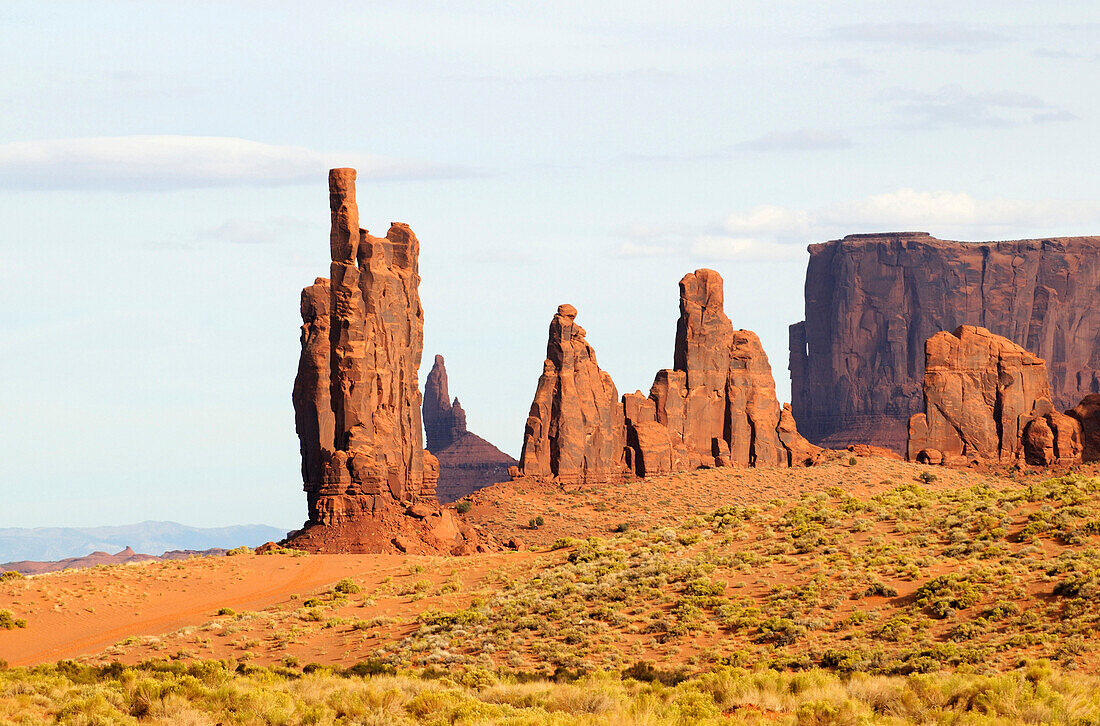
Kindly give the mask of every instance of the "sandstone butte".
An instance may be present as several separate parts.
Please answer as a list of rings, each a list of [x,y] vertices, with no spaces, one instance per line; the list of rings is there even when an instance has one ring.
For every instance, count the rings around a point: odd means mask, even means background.
[[[964,464],[975,461],[1024,463],[1041,466],[1070,465],[1097,458],[1096,434],[1100,424],[1100,396],[1091,393],[1072,412],[1058,413],[1052,401],[1046,362],[1012,341],[979,327],[964,325],[952,332],[940,331],[926,341],[922,391],[925,411],[911,416],[908,426],[907,457],[922,463]],[[1090,440],[1090,454],[1085,458],[1084,440]]]
[[[805,284],[805,320],[790,327],[790,358],[793,411],[802,432],[814,443],[839,448],[852,443],[876,444],[904,452],[908,418],[922,410],[925,341],[935,333],[965,325],[979,326],[1005,337],[1048,362],[1052,403],[1060,410],[1076,405],[1086,394],[1100,392],[1100,308],[1094,303],[1100,290],[1100,237],[1053,238],[982,243],[944,241],[919,232],[846,236],[842,239],[809,246],[810,257]]]
[[[418,289],[419,242],[407,224],[393,223],[384,239],[359,228],[354,169],[332,169],[329,174],[331,221],[330,246],[330,279],[319,278],[302,292],[301,358],[292,396],[302,458],[302,473],[309,517],[303,529],[289,536],[288,546],[314,552],[380,553],[462,553],[490,547],[490,540],[438,505],[435,491],[439,468],[435,457],[423,449],[418,374],[423,345],[423,316]]]
[[[488,485],[509,480],[509,469],[518,464],[516,460],[502,452],[486,440],[467,430],[466,416],[458,398],[450,399],[448,377],[443,356],[436,354],[433,367],[426,379],[422,412],[428,451],[435,455],[439,463],[439,477],[436,491],[440,503],[453,502]]]
[[[812,463],[821,451],[798,434],[790,408],[779,404],[769,362],[754,332],[734,329],[723,309],[723,282],[717,271],[702,269],[685,276],[680,283],[680,311],[674,351],[674,367],[658,372],[648,397],[639,392],[624,395],[619,403],[613,379],[598,367],[595,354],[575,320],[578,311],[571,305],[560,306],[550,325],[547,355],[525,429],[518,475],[554,479],[564,486],[613,482],[631,474],[640,477],[714,466],[792,466]]]

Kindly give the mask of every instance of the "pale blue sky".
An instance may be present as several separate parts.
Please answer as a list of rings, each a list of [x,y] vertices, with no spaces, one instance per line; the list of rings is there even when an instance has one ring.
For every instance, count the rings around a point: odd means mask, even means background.
[[[679,277],[697,267],[715,267],[726,279],[727,314],[766,343],[782,399],[789,395],[785,327],[801,318],[805,244],[856,232],[919,228],[945,238],[981,239],[1099,232],[1100,10],[1095,2],[746,2],[740,3],[444,2],[7,2],[0,7],[0,299],[7,318],[0,344],[1,526],[89,525],[170,519],[201,526],[253,522],[297,527],[306,516],[289,395],[297,363],[299,289],[327,271],[327,167],[358,165],[361,224],[379,234],[394,220],[410,223],[420,239],[427,360],[441,352],[473,429],[516,456],[545,349],[546,327],[558,303],[574,303],[600,361],[622,391],[647,390],[657,369],[671,365]]]

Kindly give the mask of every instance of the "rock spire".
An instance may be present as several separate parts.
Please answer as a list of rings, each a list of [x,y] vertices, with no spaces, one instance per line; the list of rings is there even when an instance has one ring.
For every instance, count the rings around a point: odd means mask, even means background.
[[[419,241],[406,224],[394,223],[384,238],[375,237],[359,227],[354,169],[333,169],[328,176],[331,216],[329,280],[320,279],[302,292],[302,352],[292,398],[302,455],[302,473],[310,513],[305,528],[290,539],[291,546],[318,552],[468,551],[471,533],[463,532],[451,513],[439,510],[435,494],[438,465],[434,457],[423,450],[418,375],[423,345],[423,315],[418,290]]]
[[[486,440],[467,430],[465,413],[457,397],[450,401],[448,377],[443,356],[436,355],[433,367],[426,379],[422,413],[428,449],[439,460],[439,477],[437,493],[440,502],[452,502],[491,484],[509,480],[509,468],[519,464],[516,460],[502,452]]]

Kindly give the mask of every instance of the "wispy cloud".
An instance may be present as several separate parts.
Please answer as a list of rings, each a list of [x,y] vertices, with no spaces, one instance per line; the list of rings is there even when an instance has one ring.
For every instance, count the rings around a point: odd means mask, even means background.
[[[662,228],[635,227],[619,233],[626,238],[617,252],[624,257],[649,257],[657,255],[680,255],[702,260],[775,261],[798,259],[804,255],[804,245],[857,233],[900,231],[927,231],[939,237],[978,240],[1020,238],[1047,234],[1052,229],[1064,229],[1069,225],[1100,225],[1100,200],[1040,200],[978,199],[964,192],[899,190],[811,209],[798,209],[768,205],[736,211],[722,221],[703,228],[672,227]]]
[[[164,190],[227,186],[276,186],[318,181],[333,166],[354,166],[361,180],[388,180],[450,177],[468,175],[468,171],[457,167],[358,153],[325,152],[296,146],[278,146],[239,138],[159,135],[141,136],[80,138],[8,143],[0,145],[0,188],[42,189]]]
[[[304,232],[312,226],[300,218],[281,216],[265,220],[247,219],[230,219],[219,225],[198,231],[197,237],[200,241],[221,242],[233,244],[272,244],[282,241],[287,235]]]
[[[882,97],[893,104],[901,125],[927,128],[950,127],[1004,127],[1030,123],[1075,120],[1075,116],[1068,110],[1049,104],[1038,96],[1007,91],[974,93],[953,84],[931,92],[894,89],[887,91]]]
[[[837,40],[895,46],[904,46],[929,50],[947,50],[955,52],[973,52],[1003,45],[1011,41],[1010,37],[990,28],[958,23],[891,22],[887,23],[864,23],[844,25],[828,29],[825,37]]]
[[[839,149],[852,147],[852,140],[845,135],[836,131],[806,128],[787,132],[772,132],[753,139],[736,144],[735,148],[740,150],[763,151],[791,150],[796,151]]]
[[[820,68],[830,71],[854,77],[861,77],[871,74],[871,67],[858,58],[844,57],[833,60],[824,62],[820,64]]]

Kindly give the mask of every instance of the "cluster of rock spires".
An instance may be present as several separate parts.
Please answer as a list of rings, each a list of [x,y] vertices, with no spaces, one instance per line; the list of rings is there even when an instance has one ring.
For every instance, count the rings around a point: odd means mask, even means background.
[[[289,546],[316,552],[464,552],[486,546],[482,536],[439,507],[436,497],[438,462],[423,447],[418,373],[423,347],[423,315],[418,290],[418,240],[406,224],[393,223],[384,239],[359,228],[354,169],[332,169],[329,176],[331,220],[329,280],[321,278],[302,292],[302,353],[292,396],[302,456],[302,474],[310,513],[305,528],[289,537]]]
[[[465,413],[457,398],[450,399],[447,373],[443,356],[436,355],[433,367],[425,382],[423,409],[423,420],[428,449],[439,461],[439,476],[436,490],[438,499],[441,503],[453,502],[488,485],[509,480],[509,469],[519,462],[502,452],[486,440],[467,430]]]
[[[792,466],[812,463],[821,451],[798,434],[790,408],[779,404],[768,359],[755,333],[734,329],[723,309],[723,281],[714,270],[700,269],[680,280],[680,316],[677,327],[673,368],[659,371],[648,396],[636,391],[619,398],[611,377],[600,369],[582,328],[575,321],[577,310],[571,305],[561,305],[551,322],[546,359],[526,425],[518,475],[553,479],[565,487],[619,481],[629,475],[641,477],[715,466]]]
[[[550,324],[546,359],[526,424],[519,463],[467,430],[464,410],[449,394],[444,358],[437,356],[422,401],[417,381],[423,346],[423,313],[419,299],[418,240],[406,224],[393,223],[384,239],[359,228],[353,169],[330,171],[330,274],[302,291],[301,359],[292,394],[310,519],[286,544],[314,552],[464,553],[499,548],[499,543],[438,505],[509,476],[549,479],[563,486],[585,486],[715,466],[796,466],[813,464],[824,451],[798,433],[795,413],[818,442],[904,448],[909,459],[925,463],[1016,462],[1045,466],[1100,461],[1100,317],[1091,304],[1100,285],[1100,236],[973,244],[939,241],[925,234],[857,235],[811,247],[806,287],[807,320],[790,327],[794,409],[778,402],[770,364],[755,333],[735,329],[723,309],[723,281],[715,270],[699,269],[680,280],[680,309],[672,368],[658,371],[648,396],[639,391],[620,397],[610,376],[600,369],[572,305],[560,305]],[[966,322],[949,333],[945,321]]]
[[[934,464],[965,464],[973,462],[1011,462],[1043,466],[1068,465],[1100,459],[1100,394],[1088,394],[1074,409],[1059,414],[1052,400],[1046,362],[1015,343],[984,328],[962,324],[953,332],[938,332],[926,341],[923,383],[924,411],[913,415],[908,422],[907,456],[910,460]]]
[[[790,363],[793,411],[803,434],[814,443],[838,448],[853,443],[877,444],[904,451],[908,418],[921,411],[925,341],[939,331],[952,330],[963,324],[981,326],[1020,345],[1049,362],[1052,403],[1067,409],[1088,393],[1100,393],[1100,308],[1094,303],[1100,286],[1100,237],[1053,238],[984,243],[945,241],[917,232],[851,236],[811,246],[805,286],[805,320],[790,328]]]

